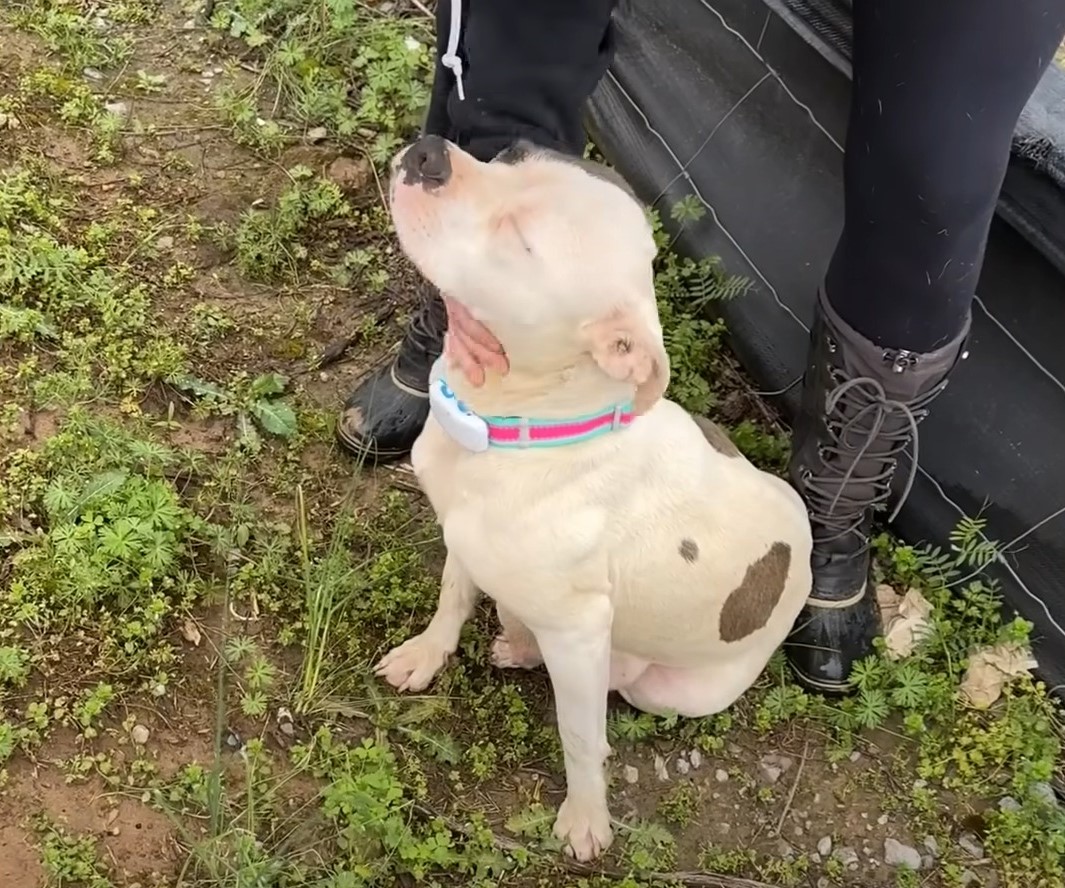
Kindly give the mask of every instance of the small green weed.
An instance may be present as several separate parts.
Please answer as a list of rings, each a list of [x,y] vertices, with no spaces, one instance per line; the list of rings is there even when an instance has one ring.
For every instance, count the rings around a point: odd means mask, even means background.
[[[207,412],[235,416],[239,433],[239,445],[255,454],[261,449],[262,441],[256,427],[272,435],[283,438],[291,438],[298,432],[298,418],[293,408],[280,399],[288,384],[288,378],[276,373],[264,373],[250,380],[239,377],[227,389],[185,374],[170,377],[168,382],[177,388],[199,397],[201,407]]]
[[[386,164],[405,137],[416,130],[428,101],[428,79],[432,70],[430,21],[420,15],[390,16],[356,0],[328,0],[319,7],[310,7],[299,0],[234,0],[218,6],[213,21],[216,27],[241,40],[263,56],[263,79],[277,86],[276,101],[306,126],[322,126],[342,140],[364,140],[375,163]],[[235,121],[239,133],[246,133],[252,143],[264,144],[259,119],[257,87],[247,93],[229,95],[228,104],[236,110]],[[267,147],[278,143],[280,132],[276,129],[266,140]]]
[[[113,884],[100,862],[96,838],[87,835],[75,836],[41,818],[37,824],[41,839],[41,861],[50,883],[59,886],[84,886],[88,888],[113,888]]]
[[[311,170],[304,166],[288,171],[293,183],[279,198],[275,207],[267,211],[252,209],[245,212],[233,236],[238,266],[244,276],[255,280],[295,279],[305,265],[309,255],[305,240],[313,234],[315,225],[349,215],[351,210],[336,184],[316,178]]]

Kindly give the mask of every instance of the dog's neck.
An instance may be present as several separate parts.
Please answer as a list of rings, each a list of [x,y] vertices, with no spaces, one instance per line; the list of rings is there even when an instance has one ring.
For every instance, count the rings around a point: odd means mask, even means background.
[[[504,375],[488,370],[483,386],[472,386],[458,367],[445,370],[448,384],[458,397],[479,415],[555,419],[592,413],[630,402],[634,395],[634,385],[609,378],[582,346],[574,329],[540,330],[533,336],[527,330],[508,330],[505,325],[494,325],[492,329],[507,355],[510,370]]]

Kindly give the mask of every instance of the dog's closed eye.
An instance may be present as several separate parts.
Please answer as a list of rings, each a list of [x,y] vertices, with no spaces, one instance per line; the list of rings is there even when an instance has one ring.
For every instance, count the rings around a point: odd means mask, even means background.
[[[497,226],[500,234],[513,238],[520,247],[529,255],[533,255],[534,251],[528,239],[523,232],[517,218],[514,213],[507,213],[498,220]]]

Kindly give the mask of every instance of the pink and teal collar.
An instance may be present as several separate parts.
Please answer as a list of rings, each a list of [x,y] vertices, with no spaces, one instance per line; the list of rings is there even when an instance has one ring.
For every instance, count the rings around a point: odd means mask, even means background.
[[[430,386],[429,397],[432,415],[449,435],[468,450],[482,453],[490,448],[509,449],[525,449],[555,447],[586,442],[602,435],[628,427],[634,419],[634,403],[619,404],[601,412],[569,418],[545,419],[478,415],[459,399],[442,378]]]

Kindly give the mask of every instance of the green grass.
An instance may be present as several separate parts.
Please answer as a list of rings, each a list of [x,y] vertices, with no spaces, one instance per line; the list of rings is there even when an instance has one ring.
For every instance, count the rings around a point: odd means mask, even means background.
[[[199,97],[206,56],[161,69],[151,51],[181,33],[188,14],[166,3],[35,0],[0,12],[0,23],[37,48],[0,87],[0,121],[19,120],[18,140],[0,127],[0,804],[19,799],[15,825],[35,846],[48,885],[126,888],[151,884],[151,873],[125,872],[121,841],[136,828],[76,830],[25,784],[34,767],[60,785],[160,813],[170,825],[177,861],[158,861],[161,883],[220,888],[317,886],[619,884],[627,888],[676,883],[669,871],[704,869],[778,885],[863,884],[836,859],[784,854],[765,840],[788,803],[788,785],[760,786],[754,776],[760,751],[794,741],[845,775],[842,806],[870,791],[916,837],[934,835],[945,850],[932,871],[892,876],[892,883],[956,887],[973,864],[953,841],[962,830],[977,832],[1005,888],[1058,886],[1065,875],[1065,814],[1047,801],[1046,785],[1061,778],[1061,711],[1038,681],[1020,678],[989,711],[967,709],[955,692],[973,649],[1001,641],[1026,643],[1030,626],[1000,612],[997,590],[981,573],[995,554],[979,521],[963,522],[945,553],[878,540],[878,577],[902,590],[917,586],[936,607],[930,637],[904,662],[878,656],[860,666],[853,699],[825,702],[792,684],[779,655],[742,703],[713,719],[681,720],[614,710],[609,726],[619,763],[639,765],[641,803],[618,824],[616,851],[584,871],[565,863],[550,832],[563,762],[543,675],[497,672],[487,664],[495,622],[485,606],[463,633],[460,654],[425,695],[400,699],[371,677],[371,663],[430,619],[442,561],[438,528],[402,473],[365,471],[331,448],[331,421],[341,396],[328,386],[337,335],[359,342],[357,362],[369,362],[398,332],[375,321],[391,299],[401,321],[414,277],[397,256],[373,171],[414,131],[427,96],[431,23],[413,7],[342,1],[238,0],[219,4],[204,44],[226,62],[211,97],[179,100],[178,86]],[[674,374],[670,395],[689,409],[721,419],[743,453],[778,472],[787,463],[788,436],[761,413],[723,419],[722,408],[744,381],[724,349],[725,328],[712,311],[721,300],[743,298],[748,285],[712,259],[685,260],[672,249],[679,232],[703,211],[689,198],[653,220],[660,247],[655,282]],[[648,758],[700,753],[703,777],[722,765],[729,783],[682,778],[656,787]],[[371,165],[366,187],[349,194],[320,173],[339,151]],[[200,138],[229,178],[211,177],[168,139]],[[736,804],[759,830],[753,845],[715,830]],[[224,193],[239,205],[232,213],[199,212],[200,199]],[[868,750],[885,736],[894,743],[875,764]],[[129,120],[106,108],[136,96]],[[54,146],[72,144],[80,161],[65,163]],[[162,114],[171,102],[181,109],[180,126]]]

